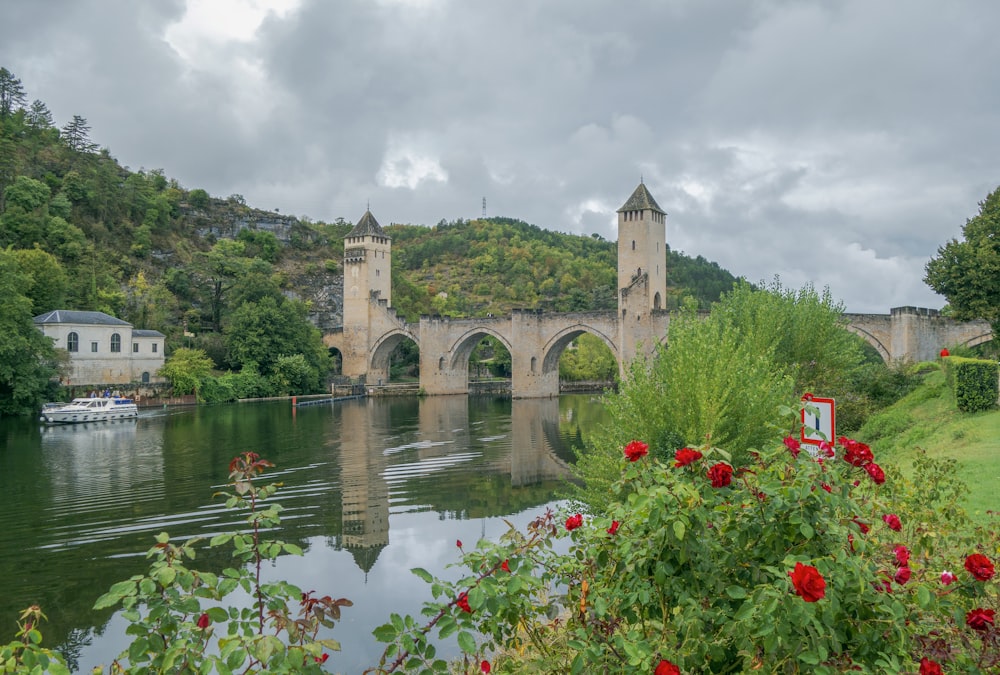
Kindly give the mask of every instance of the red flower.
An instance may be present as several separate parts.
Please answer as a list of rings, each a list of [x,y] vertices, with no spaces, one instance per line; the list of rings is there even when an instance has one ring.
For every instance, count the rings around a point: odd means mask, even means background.
[[[905,545],[897,545],[894,550],[895,557],[898,565],[903,567],[907,566],[910,558],[910,553],[908,549]]]
[[[912,572],[909,567],[904,567],[897,568],[897,571],[894,577],[895,582],[900,585],[904,585],[910,580]]]
[[[502,570],[508,573],[511,571],[509,567],[508,561],[509,560],[505,559],[502,564],[501,567]]]
[[[995,572],[994,564],[984,555],[976,553],[967,557],[965,563],[965,569],[972,574],[974,578],[980,581],[987,581],[993,577]]]
[[[667,660],[664,659],[659,662],[654,671],[654,675],[680,675],[680,671],[678,666]]]
[[[887,524],[890,529],[894,531],[900,531],[902,527],[901,522],[899,518],[896,514],[887,514],[882,517],[883,521]]]
[[[197,621],[197,627],[200,629],[206,629],[210,624],[210,618],[207,613],[202,613],[199,617]]]
[[[625,456],[633,463],[642,457],[648,454],[648,445],[645,443],[637,440],[633,440],[629,444],[625,446],[624,451]]]
[[[789,572],[796,594],[803,598],[807,602],[815,602],[825,596],[825,580],[815,567],[801,564],[797,562],[793,571]]]
[[[488,660],[483,660],[480,665],[481,671],[486,674],[489,674],[491,671],[491,666]]]
[[[800,452],[801,445],[799,441],[791,436],[786,436],[783,440],[784,445],[786,446],[794,458],[797,458]]]
[[[873,455],[868,445],[845,437],[841,437],[837,440],[845,449],[844,460],[856,467],[861,467],[873,461]]]
[[[462,592],[458,597],[455,602],[458,607],[467,613],[471,614],[473,610],[471,608],[468,602],[467,592]]]
[[[819,449],[826,457],[831,458],[835,457],[835,451],[833,447],[829,442],[825,441],[821,441],[819,445]]]
[[[885,481],[885,475],[880,466],[873,462],[870,462],[863,467],[877,485],[882,485]]]
[[[870,527],[862,521],[854,517],[853,522],[857,524],[862,534],[866,534],[870,531]]]
[[[463,544],[461,540],[459,539],[457,540],[456,541],[456,545],[458,548],[462,548]]]
[[[945,569],[942,573],[940,578],[942,583],[947,586],[956,581],[957,577],[951,572]]]
[[[939,354],[939,356],[943,358],[946,357],[950,356],[950,351],[946,348],[942,348]]]
[[[679,468],[690,464],[702,458],[702,452],[688,448],[680,448],[675,453],[675,462],[674,467]]]
[[[990,609],[977,608],[967,613],[966,618],[966,622],[969,627],[978,631],[985,631],[994,625],[994,610]]]
[[[324,663],[328,660],[329,656],[329,654],[327,653],[323,653],[322,655],[318,657],[314,657],[314,661],[318,663]]]
[[[606,531],[611,535],[615,535],[619,528],[620,524],[618,520],[613,520],[611,526]]]
[[[712,487],[717,488],[725,487],[730,485],[733,471],[732,467],[725,463],[720,462],[712,466],[707,472],[707,476],[711,481]]]
[[[940,665],[936,662],[925,657],[921,659],[920,664],[919,675],[944,675]]]
[[[565,527],[567,531],[571,531],[578,528],[582,526],[583,520],[581,514],[578,513],[567,518],[565,523]]]
[[[821,488],[829,493],[832,493],[832,487],[828,484],[824,482],[825,483],[821,483]]]

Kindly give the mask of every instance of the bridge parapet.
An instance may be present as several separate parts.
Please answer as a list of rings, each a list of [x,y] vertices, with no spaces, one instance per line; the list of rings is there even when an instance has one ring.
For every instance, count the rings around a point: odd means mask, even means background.
[[[994,339],[988,322],[982,320],[962,322],[941,315],[939,310],[910,306],[890,308],[890,314],[843,314],[847,329],[859,335],[875,348],[886,362],[899,361],[917,362],[935,359],[944,346],[975,346]]]

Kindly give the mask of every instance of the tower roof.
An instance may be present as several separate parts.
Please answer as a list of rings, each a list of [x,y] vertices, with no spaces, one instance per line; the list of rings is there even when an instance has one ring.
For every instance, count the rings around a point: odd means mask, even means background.
[[[347,238],[370,236],[375,236],[389,238],[370,211],[371,210],[367,210],[352,230],[348,233]]]
[[[666,212],[661,209],[646,187],[644,183],[640,183],[630,197],[617,212],[651,210],[666,215]]]

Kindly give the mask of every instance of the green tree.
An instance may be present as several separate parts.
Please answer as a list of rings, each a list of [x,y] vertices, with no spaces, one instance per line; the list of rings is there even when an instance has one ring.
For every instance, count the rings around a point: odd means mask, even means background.
[[[34,316],[48,311],[63,308],[69,284],[65,271],[55,256],[39,248],[31,248],[12,251],[21,271],[25,276],[27,283],[24,293],[32,302],[31,311]]]
[[[41,101],[36,99],[32,103],[27,112],[26,121],[29,126],[36,130],[42,130],[54,128],[54,124],[52,115],[46,104]]]
[[[52,398],[54,390],[54,379],[58,374],[59,358],[50,338],[43,335],[33,323],[32,300],[25,294],[32,284],[30,278],[20,270],[16,256],[9,251],[0,251],[0,416],[26,414],[37,412],[46,398]]]
[[[23,107],[26,101],[26,94],[20,79],[16,78],[13,74],[4,67],[0,67],[0,120],[4,120],[10,117],[17,111]]]
[[[1000,186],[979,203],[979,213],[967,221],[963,228],[964,241],[954,239],[938,249],[937,255],[927,263],[925,281],[933,290],[946,298],[954,317],[958,319],[984,319],[990,322],[995,336],[1000,334]]]
[[[227,308],[226,301],[228,293],[243,278],[252,273],[269,274],[272,267],[264,260],[249,259],[245,257],[245,243],[224,239],[217,242],[210,251],[199,253],[195,256],[191,269],[196,288],[205,289],[206,303],[210,311],[210,321],[216,331],[221,333],[223,320]]]
[[[94,152],[98,146],[90,141],[89,135],[90,128],[85,117],[74,115],[71,121],[64,126],[62,130],[62,138],[67,147],[72,150],[77,152],[88,153]]]
[[[184,348],[178,348],[173,352],[164,365],[157,373],[161,376],[166,378],[171,382],[175,395],[185,395],[196,391],[200,381],[211,374],[213,363],[203,350]]]
[[[575,340],[572,348],[566,349],[559,361],[560,379],[570,381],[608,381],[616,379],[618,374],[618,366],[611,351],[603,341],[592,335],[585,333]]]

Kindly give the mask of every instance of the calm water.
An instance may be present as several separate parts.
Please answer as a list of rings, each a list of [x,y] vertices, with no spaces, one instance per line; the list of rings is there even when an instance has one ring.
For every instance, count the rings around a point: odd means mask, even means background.
[[[393,612],[418,614],[421,603],[429,598],[428,586],[408,572],[417,565],[439,574],[456,559],[455,539],[471,543],[483,536],[496,539],[506,528],[503,516],[521,526],[543,511],[566,476],[574,445],[606,417],[597,396],[576,395],[529,401],[482,397],[444,397],[362,400],[293,409],[288,401],[144,412],[138,421],[48,428],[26,421],[0,421],[0,641],[12,639],[18,610],[37,602],[50,618],[44,629],[47,645],[58,645],[80,673],[107,662],[125,647],[124,622],[110,611],[92,612],[93,601],[114,582],[143,571],[154,534],[167,530],[175,540],[233,530],[240,520],[211,496],[226,480],[229,460],[241,451],[254,450],[277,465],[269,477],[284,484],[276,498],[285,508],[280,538],[303,546],[305,557],[282,557],[267,573],[321,594],[354,600],[332,634],[344,647],[327,662],[332,672],[357,673],[376,662],[382,650],[370,632]],[[217,570],[229,560],[227,556],[199,557],[195,566]]]

